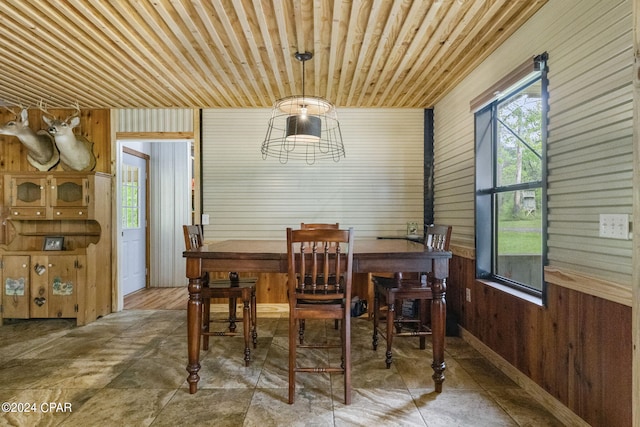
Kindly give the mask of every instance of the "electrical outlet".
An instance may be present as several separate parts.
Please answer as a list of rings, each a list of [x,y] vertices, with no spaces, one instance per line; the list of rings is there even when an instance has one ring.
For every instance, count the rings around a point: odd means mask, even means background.
[[[629,238],[629,214],[600,214],[599,227],[599,237],[628,240]]]
[[[471,302],[471,290],[470,288],[466,288],[466,300],[467,302]]]
[[[207,214],[202,214],[202,218],[201,221],[202,225],[209,225],[209,215]]]

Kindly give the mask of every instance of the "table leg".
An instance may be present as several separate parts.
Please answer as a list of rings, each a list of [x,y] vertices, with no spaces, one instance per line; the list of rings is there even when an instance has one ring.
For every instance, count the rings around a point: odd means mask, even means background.
[[[435,391],[439,393],[442,391],[442,384],[445,378],[444,371],[446,367],[444,359],[444,350],[446,315],[446,302],[445,298],[446,288],[446,284],[445,279],[434,279],[432,284],[433,298],[431,305],[432,341],[433,353],[433,360],[432,367],[434,371],[433,378],[435,385]]]
[[[252,334],[253,348],[256,349],[257,347],[257,313],[256,294],[254,288],[251,293],[251,326]]]
[[[199,276],[195,278],[189,278],[189,283],[188,287],[189,293],[189,299],[187,308],[188,338],[188,364],[186,368],[189,374],[187,378],[189,385],[189,393],[194,394],[197,390],[197,384],[200,378],[198,374],[201,366],[199,362],[200,341],[202,324],[202,302],[201,298],[202,280]]]
[[[243,294],[243,332],[245,345],[244,358],[245,362],[245,366],[249,366],[250,360],[250,330],[251,312],[250,301],[251,297],[246,290]]]
[[[378,342],[378,333],[380,304],[380,296],[377,287],[374,292],[373,309],[373,325],[372,346],[373,350],[377,350]]]
[[[385,357],[386,368],[389,369],[391,365],[392,361],[392,344],[394,332],[395,300],[390,291],[387,294],[387,309],[388,307],[387,316],[387,320],[386,341],[387,341]]]

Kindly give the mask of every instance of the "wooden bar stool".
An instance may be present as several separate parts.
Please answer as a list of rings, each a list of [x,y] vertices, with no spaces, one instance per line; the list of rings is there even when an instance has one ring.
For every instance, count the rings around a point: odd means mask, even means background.
[[[210,280],[207,272],[201,292],[203,313],[202,318],[201,334],[203,338],[202,350],[208,350],[209,344],[209,336],[232,336],[239,335],[236,331],[236,320],[237,322],[236,307],[237,301],[241,300],[243,304],[243,313],[242,317],[244,342],[245,346],[244,353],[245,366],[248,366],[250,361],[250,346],[252,342],[254,350],[257,346],[257,329],[256,278],[240,278],[236,272],[229,272],[229,279],[218,279]],[[184,225],[183,229],[186,249],[190,250],[202,246],[203,242],[202,225]],[[229,299],[229,312],[227,317],[223,319],[211,319],[210,312],[210,302],[212,298]],[[228,330],[220,331],[211,331],[210,326],[212,322],[221,322],[228,323]]]
[[[405,275],[401,272],[396,272],[393,277],[373,276],[374,291],[373,326],[373,349],[377,350],[379,333],[386,341],[386,348],[385,359],[386,367],[390,368],[392,361],[392,345],[394,337],[420,337],[420,349],[426,349],[426,336],[431,335],[429,302],[434,299],[431,285],[431,275],[429,271],[425,276],[412,274]],[[452,227],[444,225],[432,225],[425,228],[425,247],[434,249],[448,250]],[[414,308],[417,301],[418,313],[407,315],[402,312],[403,301],[412,301]],[[381,320],[386,320],[382,326]],[[382,309],[386,305],[386,312]]]
[[[344,397],[346,406],[351,403],[351,337],[350,308],[353,261],[353,229],[346,230],[334,229],[318,229],[294,230],[287,228],[288,288],[289,310],[289,403],[294,403],[296,373],[342,373],[344,377]],[[331,320],[340,320],[340,342],[299,342],[299,322],[307,320]],[[298,349],[307,348],[320,349],[341,348],[342,352],[341,365],[305,366],[299,364],[297,358]]]

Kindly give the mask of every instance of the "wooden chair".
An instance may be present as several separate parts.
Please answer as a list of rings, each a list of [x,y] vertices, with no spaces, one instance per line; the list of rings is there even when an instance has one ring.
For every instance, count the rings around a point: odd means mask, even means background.
[[[252,341],[254,350],[257,346],[257,327],[256,286],[257,278],[240,278],[236,272],[229,272],[229,279],[220,279],[210,280],[207,272],[201,293],[202,297],[202,326],[201,330],[203,345],[203,350],[208,350],[209,344],[209,336],[236,336],[236,321],[240,320],[236,316],[238,298],[243,301],[243,331],[245,347],[244,354],[245,365],[249,366],[250,358],[250,342]],[[186,249],[190,250],[202,246],[203,242],[202,225],[184,225],[183,229]],[[226,319],[211,319],[210,312],[210,302],[212,298],[229,299],[229,313]],[[229,324],[228,331],[210,331],[211,322],[223,322]]]
[[[301,229],[339,229],[339,223],[334,223],[336,224],[330,223],[301,223],[300,228]]]
[[[300,223],[300,229],[308,229],[306,230],[313,229],[339,229],[339,223],[334,223],[336,224],[330,223]],[[304,340],[304,334],[305,326],[304,319],[301,319],[299,326],[299,335],[300,343],[302,344]],[[334,326],[336,330],[339,329],[339,320],[335,319]]]
[[[342,373],[344,377],[344,398],[347,405],[351,403],[351,333],[350,312],[354,233],[352,227],[348,230],[334,229],[320,229],[294,230],[287,228],[288,288],[289,310],[289,403],[294,403],[296,373]],[[328,319],[341,320],[340,343],[326,341],[300,344],[297,338],[298,327],[296,323],[308,319]],[[307,348],[319,349],[334,348],[342,348],[342,362],[340,366],[299,366],[297,359],[297,350]]]
[[[426,336],[431,335],[429,302],[434,298],[431,287],[432,278],[430,272],[425,275],[405,275],[396,272],[393,278],[376,276],[373,277],[374,288],[373,329],[373,349],[377,351],[378,333],[386,340],[386,367],[390,368],[392,361],[392,343],[394,337],[420,337],[420,349],[426,349]],[[425,228],[425,247],[443,250],[449,250],[449,246],[452,227],[443,225],[432,225]],[[407,300],[416,301],[419,305],[416,315],[405,316],[402,312],[396,316],[396,311],[402,307],[402,303]],[[380,326],[380,320],[386,320],[386,326]],[[384,306],[381,301],[386,302],[386,312],[383,310]]]

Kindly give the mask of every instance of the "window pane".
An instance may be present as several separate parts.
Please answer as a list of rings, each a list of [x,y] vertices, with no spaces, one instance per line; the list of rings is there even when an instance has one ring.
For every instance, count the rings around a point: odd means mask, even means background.
[[[139,187],[138,189],[139,168],[124,164],[122,174],[122,186],[121,190],[122,196],[122,225],[124,229],[139,227]]]
[[[498,105],[497,114],[497,160],[496,164],[497,178],[497,186],[506,186],[529,182],[539,182],[542,178],[542,124],[541,85],[538,81]]]
[[[521,191],[510,191],[498,194],[496,207],[498,227],[497,234],[497,250],[495,274],[541,291],[542,277],[542,220],[540,212],[541,189]]]

